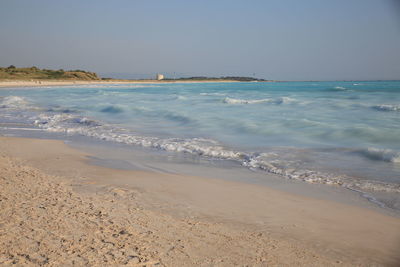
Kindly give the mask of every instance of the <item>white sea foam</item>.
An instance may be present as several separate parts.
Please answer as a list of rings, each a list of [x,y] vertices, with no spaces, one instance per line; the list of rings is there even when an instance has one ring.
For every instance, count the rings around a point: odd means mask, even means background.
[[[338,86],[334,87],[334,89],[343,91],[348,89],[346,88],[341,86]]]
[[[223,93],[200,93],[200,95],[205,96],[224,96],[227,94]]]
[[[226,97],[223,101],[224,103],[229,104],[255,104],[268,102],[272,102],[274,100],[270,99],[258,99],[252,100],[236,99],[228,97]]]
[[[63,132],[67,134],[78,134],[102,140],[153,148],[167,151],[176,152],[187,153],[192,155],[203,156],[216,159],[231,160],[235,161],[248,168],[261,170],[290,179],[298,180],[310,183],[314,183],[341,186],[356,190],[368,190],[400,193],[400,185],[394,184],[354,179],[343,175],[337,175],[298,168],[291,166],[285,166],[285,162],[277,160],[278,155],[273,153],[249,153],[238,151],[225,147],[215,140],[200,138],[191,138],[187,139],[179,138],[163,138],[137,135],[130,131],[120,128],[113,127],[90,119],[85,117],[81,117],[71,114],[41,114],[35,121],[35,125],[48,131],[55,132]],[[388,150],[367,149],[364,154],[377,159],[394,162],[398,162],[400,158],[399,154]]]
[[[39,127],[48,131],[52,132],[79,133],[86,136],[86,132],[96,131],[96,127],[100,127],[102,125],[98,122],[85,117],[81,117],[70,114],[66,114],[62,113],[63,114],[57,114],[53,115],[47,114],[41,114],[36,118],[34,120],[34,124]]]
[[[229,104],[258,104],[263,103],[282,104],[286,104],[296,102],[296,100],[292,98],[288,97],[282,97],[275,99],[265,98],[267,99],[254,99],[248,100],[242,99],[238,99],[227,97],[223,100],[224,103]]]
[[[41,114],[34,122],[37,126],[43,129],[54,132],[64,132],[70,134],[79,134],[96,138],[108,141],[114,141],[122,143],[138,145],[176,152],[183,152],[197,155],[228,159],[235,159],[241,157],[241,153],[224,149],[224,147],[220,145],[214,140],[198,138],[187,139],[173,138],[166,138],[164,139],[156,137],[138,136],[131,133],[125,133],[127,130],[112,127],[84,117],[83,118],[69,114],[57,114],[55,115]]]
[[[8,97],[0,98],[0,108],[13,108],[13,109],[26,107],[29,103],[25,98],[17,96],[6,96]]]
[[[279,104],[287,104],[297,102],[297,100],[289,97],[281,97],[277,99],[276,99],[274,103]]]
[[[400,105],[396,105],[382,104],[384,105],[378,105],[372,107],[375,109],[381,111],[400,111]]]
[[[400,193],[400,184],[385,183],[376,181],[370,181],[352,178],[345,175],[339,175],[326,173],[322,173],[317,171],[282,167],[272,162],[266,153],[261,153],[261,154],[250,157],[245,162],[244,160],[243,165],[252,168],[261,169],[268,172],[286,177],[290,179],[299,180],[310,183],[313,183],[340,186],[354,190],[360,190],[377,191],[393,193]]]
[[[140,135],[131,130],[124,129],[117,126],[112,126],[92,119],[87,117],[79,116],[78,112],[72,113],[63,113],[59,110],[52,109],[48,112],[37,115],[32,115],[31,119],[37,127],[50,132],[59,132],[71,135],[82,135],[102,140],[153,148],[168,151],[185,153],[217,159],[232,160],[237,162],[248,168],[260,170],[288,178],[307,182],[341,186],[357,190],[395,192],[400,193],[400,185],[357,179],[342,175],[325,173],[304,169],[300,166],[295,166],[279,159],[279,155],[274,155],[270,153],[264,153],[244,152],[229,148],[213,140],[198,138],[164,138]],[[370,148],[365,150],[359,151],[362,155],[372,159],[396,163],[400,162],[400,154],[396,151],[380,149]],[[17,96],[0,97],[0,108],[15,110],[32,109],[31,105],[27,99]],[[227,104],[254,104],[258,103],[283,104],[298,102],[295,98],[284,97],[273,99],[255,99],[247,100],[230,98],[226,97]],[[36,108],[34,114],[38,113]]]

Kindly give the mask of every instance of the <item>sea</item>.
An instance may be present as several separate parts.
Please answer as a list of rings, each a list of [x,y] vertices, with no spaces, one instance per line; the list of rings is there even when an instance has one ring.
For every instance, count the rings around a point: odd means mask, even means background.
[[[0,90],[0,135],[62,139],[68,142],[98,143],[125,150],[140,151],[141,155],[149,155],[147,161],[157,155],[157,162],[179,161],[197,165],[210,165],[256,173],[258,178],[274,176],[276,180],[293,181],[303,184],[316,184],[328,188],[340,188],[361,196],[373,204],[382,208],[400,211],[400,81],[336,81],[332,82],[250,82],[122,84],[76,85],[52,87],[18,88],[4,88]],[[129,161],[128,153],[124,159]]]

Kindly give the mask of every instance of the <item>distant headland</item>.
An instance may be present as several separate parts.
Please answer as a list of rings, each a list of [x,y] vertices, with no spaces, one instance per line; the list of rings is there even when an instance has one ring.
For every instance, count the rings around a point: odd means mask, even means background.
[[[194,81],[192,80],[199,81],[223,81],[225,80],[230,81],[247,82],[251,82],[255,81],[260,82],[266,82],[270,80],[261,79],[252,77],[234,76],[214,77],[196,76],[198,77],[179,78],[173,79],[165,78],[162,80],[167,81]]]

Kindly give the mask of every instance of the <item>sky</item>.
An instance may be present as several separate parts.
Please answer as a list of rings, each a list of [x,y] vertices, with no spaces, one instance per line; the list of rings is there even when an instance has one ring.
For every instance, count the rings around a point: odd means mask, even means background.
[[[66,1],[42,0],[0,0],[0,66],[14,65],[18,67],[32,66],[54,69],[82,69],[97,72],[103,77],[130,78],[147,78],[161,72],[169,77],[206,76],[255,76],[261,78],[277,80],[357,80],[400,79],[400,0],[247,0],[114,0],[70,0]]]

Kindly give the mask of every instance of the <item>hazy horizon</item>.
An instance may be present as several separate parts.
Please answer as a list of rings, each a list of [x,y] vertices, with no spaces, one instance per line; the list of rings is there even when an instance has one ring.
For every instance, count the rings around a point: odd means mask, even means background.
[[[397,0],[359,0],[323,2],[315,0],[299,1],[290,0],[280,1],[218,1],[120,1],[116,2],[102,1],[41,1],[16,0],[0,2],[0,33],[2,37],[0,44],[0,66],[14,65],[20,67],[36,66],[40,68],[63,69],[82,69],[96,72],[103,77],[124,78],[151,78],[156,73],[164,73],[168,78],[196,76],[247,76],[275,80],[398,80],[400,76],[400,9]]]

